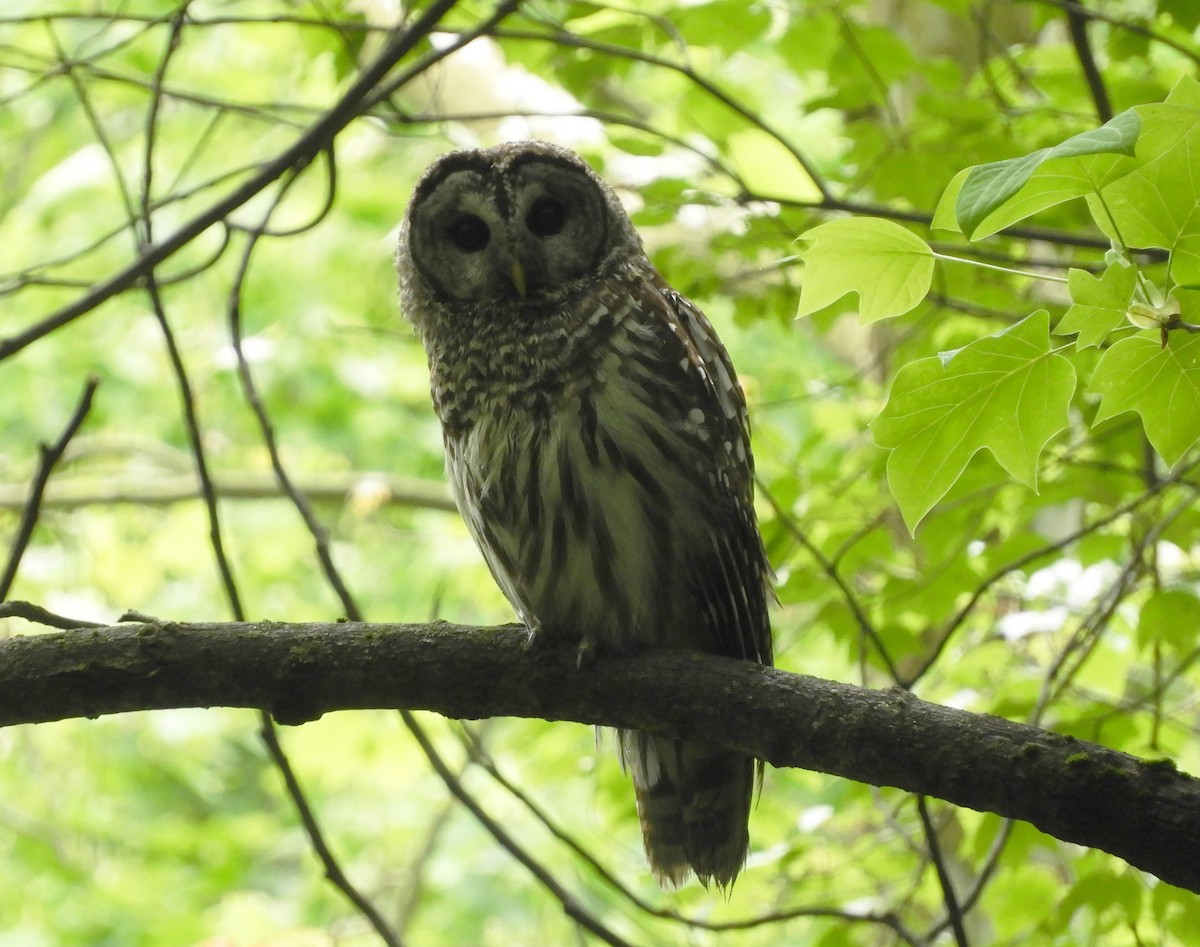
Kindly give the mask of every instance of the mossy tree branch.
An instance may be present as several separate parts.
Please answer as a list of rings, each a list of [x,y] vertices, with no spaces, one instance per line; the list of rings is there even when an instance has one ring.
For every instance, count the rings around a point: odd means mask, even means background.
[[[586,670],[575,669],[573,649],[530,656],[521,627],[483,628],[445,624],[325,624],[148,622],[10,638],[0,642],[0,726],[154,709],[221,706],[266,708],[284,723],[301,723],[337,709],[398,708],[431,710],[454,718],[516,716],[634,728],[685,738],[699,738],[753,754],[778,767],[799,767],[937,797],[959,805],[1029,822],[1054,837],[1110,852],[1172,884],[1200,893],[1200,780],[1179,772],[1167,761],[1146,761],[1090,743],[991,716],[930,704],[900,690],[878,691],[710,656],[659,651],[628,657],[602,657]]]

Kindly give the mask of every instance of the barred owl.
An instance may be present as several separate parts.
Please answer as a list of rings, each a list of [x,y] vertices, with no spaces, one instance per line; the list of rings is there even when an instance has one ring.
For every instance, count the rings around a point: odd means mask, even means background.
[[[443,427],[448,472],[463,517],[498,583],[536,641],[561,638],[578,641],[581,666],[598,650],[621,653],[647,646],[695,650],[768,664],[773,660],[767,609],[770,572],[752,506],[752,461],[745,401],[728,355],[702,311],[669,287],[644,254],[641,241],[613,191],[575,153],[549,144],[527,141],[444,155],[429,168],[414,190],[401,232],[397,261],[403,309],[428,351],[434,407]],[[618,735],[622,764],[632,775],[647,856],[660,884],[680,885],[692,870],[703,884],[730,885],[745,863],[756,765],[753,758],[704,744],[623,731]]]

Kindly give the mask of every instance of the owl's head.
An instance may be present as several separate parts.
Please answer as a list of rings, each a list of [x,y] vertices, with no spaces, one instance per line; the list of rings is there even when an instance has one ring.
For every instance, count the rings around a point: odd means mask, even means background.
[[[626,254],[640,252],[640,242],[615,194],[580,157],[563,148],[542,142],[522,141],[482,150],[459,151],[442,156],[426,171],[414,190],[402,229],[397,262],[409,317],[421,322],[421,303],[489,309],[513,307],[531,309],[561,301]]]

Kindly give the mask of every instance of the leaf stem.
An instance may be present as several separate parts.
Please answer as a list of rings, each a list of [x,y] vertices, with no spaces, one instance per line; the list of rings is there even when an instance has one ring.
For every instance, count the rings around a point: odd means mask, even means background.
[[[937,259],[949,262],[955,262],[1014,275],[1025,276],[1032,279],[1050,281],[1065,284],[1069,281],[1065,278],[1044,273],[1039,273],[987,263],[982,261],[959,257],[931,250],[932,255]]]

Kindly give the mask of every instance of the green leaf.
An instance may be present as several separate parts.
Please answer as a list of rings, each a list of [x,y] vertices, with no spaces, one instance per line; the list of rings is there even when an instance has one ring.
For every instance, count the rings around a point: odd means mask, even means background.
[[[958,221],[957,212],[957,200],[965,183],[973,168],[967,167],[958,171],[944,190],[935,209],[931,224],[931,228],[961,233],[962,229]]]
[[[961,475],[972,456],[986,447],[1012,477],[1036,489],[1036,462],[1046,442],[1067,425],[1067,409],[1075,388],[1075,374],[1070,362],[1050,349],[1048,312],[1038,311],[1005,331],[976,341],[957,352],[909,363],[897,375],[886,406],[870,427],[878,446],[891,450],[887,465],[888,481],[911,531]]]
[[[966,233],[971,234],[987,215],[1017,193],[1037,169],[1051,154],[1051,149],[1043,148],[1031,154],[973,167],[969,172],[957,197],[956,206],[957,219]]]
[[[920,238],[896,223],[884,219],[855,217],[831,221],[807,231],[801,238],[810,244],[802,253],[805,267],[798,310],[798,316],[808,315],[853,292],[859,294],[861,319],[865,323],[900,315],[914,308],[927,294],[932,278],[934,258],[930,249]]]
[[[713,2],[690,5],[679,9],[673,18],[673,25],[677,27],[680,38],[690,47],[713,46],[728,54],[749,44],[763,35],[771,25],[772,17],[765,5],[749,4],[742,0],[715,0]]]
[[[1165,642],[1181,653],[1186,653],[1195,646],[1200,630],[1200,598],[1190,592],[1180,589],[1170,589],[1156,592],[1143,606],[1139,615],[1137,630],[1137,640],[1140,647],[1144,648],[1157,641]]]
[[[1137,273],[1130,265],[1115,261],[1097,278],[1083,270],[1072,268],[1068,274],[1068,286],[1073,303],[1053,331],[1057,335],[1078,334],[1076,341],[1077,350],[1100,345],[1115,328],[1126,324],[1126,313],[1132,298]]]
[[[1187,109],[1197,120],[1185,134],[1172,140],[1163,152],[1103,190],[1103,200],[1117,236],[1124,245],[1139,247],[1162,247],[1172,251],[1171,270],[1173,280],[1184,285],[1200,284],[1200,182],[1196,171],[1200,146],[1200,111]]]
[[[804,202],[816,201],[821,198],[820,190],[784,145],[775,137],[759,129],[748,129],[728,135],[727,141],[735,169],[747,188],[755,193]]]
[[[1068,919],[1083,907],[1089,907],[1098,917],[1107,913],[1112,913],[1122,917],[1131,924],[1135,924],[1141,912],[1142,887],[1135,875],[1130,870],[1120,871],[1105,867],[1082,877],[1067,891],[1058,908],[1060,915]]]
[[[1168,464],[1174,465],[1200,436],[1200,335],[1170,331],[1165,348],[1156,329],[1117,342],[1105,352],[1094,372],[1090,390],[1103,396],[1095,419],[1097,423],[1127,411],[1140,413],[1149,441]]]
[[[1103,126],[1076,135],[1053,147],[1041,149],[1028,155],[972,167],[955,195],[955,215],[962,232],[973,239],[988,235],[1016,220],[1053,205],[1095,191],[1119,166],[1121,156],[1133,156],[1141,125],[1140,115],[1132,108],[1116,116]],[[1020,194],[1023,199],[1002,216],[995,214]],[[1036,186],[1026,189],[1037,172]],[[1044,170],[1043,165],[1049,161],[1054,163]]]
[[[1200,82],[1195,77],[1186,74],[1181,77],[1168,95],[1165,101],[1170,104],[1200,109]],[[1191,7],[1192,28],[1200,22],[1200,6],[1195,5],[1193,0],[1179,0]],[[1166,6],[1166,0],[1160,0],[1160,10]]]

